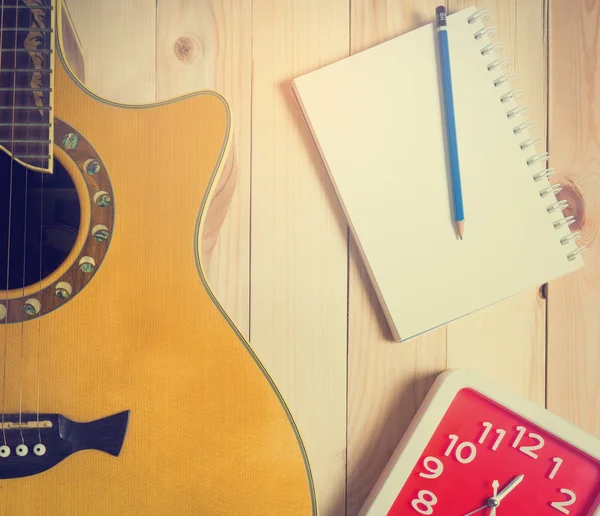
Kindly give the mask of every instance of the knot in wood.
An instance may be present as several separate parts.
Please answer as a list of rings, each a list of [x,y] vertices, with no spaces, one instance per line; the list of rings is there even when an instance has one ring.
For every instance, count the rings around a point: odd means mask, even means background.
[[[193,62],[200,54],[201,45],[197,38],[189,36],[181,36],[175,42],[174,47],[174,51],[176,58],[185,63]]]
[[[576,231],[581,230],[585,223],[585,204],[583,196],[577,187],[572,182],[567,182],[562,185],[562,191],[557,196],[560,200],[564,200],[568,201],[568,207],[563,212],[564,216],[575,216],[575,221],[571,226],[572,231]]]

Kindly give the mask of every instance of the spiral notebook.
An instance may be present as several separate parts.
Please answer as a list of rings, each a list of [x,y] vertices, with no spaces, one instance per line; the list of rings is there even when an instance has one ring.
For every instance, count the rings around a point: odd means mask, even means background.
[[[497,44],[492,43],[494,28],[485,24],[480,12],[474,6],[448,16],[448,29],[458,143],[465,214],[465,239],[458,241],[453,220],[434,25],[428,25],[293,80],[293,90],[346,215],[395,339],[404,340],[582,267],[577,231],[571,232],[572,217],[564,217],[566,202],[557,200],[555,194],[560,187],[549,182],[548,155],[540,148],[530,122],[522,116],[526,108],[519,105],[502,57],[496,54]]]

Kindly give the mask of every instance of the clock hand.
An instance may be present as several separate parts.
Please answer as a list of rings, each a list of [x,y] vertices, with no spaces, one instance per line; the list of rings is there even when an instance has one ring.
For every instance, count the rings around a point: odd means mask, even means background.
[[[524,478],[523,473],[513,479],[498,495],[494,497],[497,502],[501,502],[509,493],[521,483]]]
[[[492,484],[493,490],[493,494],[492,498],[488,500],[488,506],[491,508],[489,516],[496,516],[496,508],[499,504],[499,501],[497,499],[499,485],[499,481],[498,480],[494,480]]]
[[[470,516],[479,512],[490,507],[488,506],[490,505],[486,504],[469,513],[463,516]]]
[[[490,512],[490,516],[495,516],[495,506],[490,504],[493,503],[500,504],[496,500],[497,493],[499,486],[498,480],[494,480],[492,484],[493,490],[493,495],[486,504],[463,516],[470,516],[479,512],[487,508],[492,508],[492,512]],[[496,502],[490,502],[490,500],[494,500]]]

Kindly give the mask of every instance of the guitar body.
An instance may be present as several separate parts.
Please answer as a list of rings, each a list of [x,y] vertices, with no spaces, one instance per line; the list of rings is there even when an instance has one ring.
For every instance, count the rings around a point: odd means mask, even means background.
[[[92,449],[78,451],[41,473],[0,480],[0,515],[73,515],[316,515],[312,478],[300,437],[282,398],[255,355],[210,293],[195,246],[207,203],[223,164],[231,134],[229,107],[219,95],[207,91],[157,105],[141,107],[117,106],[94,96],[78,82],[65,64],[58,44],[54,78],[55,158],[67,169],[77,188],[81,205],[81,223],[76,243],[62,267],[39,284],[2,294],[13,301],[11,324],[0,325],[0,360],[6,340],[5,413],[61,414],[74,421],[88,422],[130,410],[119,456]],[[17,302],[38,296],[51,310],[18,322]],[[50,297],[65,277],[74,291],[66,303]],[[34,462],[38,432],[24,431],[29,444],[29,454],[21,460]],[[96,205],[94,188],[106,190],[110,185],[109,208]],[[82,255],[95,258],[93,276],[83,280]],[[92,180],[84,174],[92,153],[100,165]],[[102,239],[93,239],[91,233],[98,225],[107,231]],[[69,142],[67,131],[75,133],[78,143]]]

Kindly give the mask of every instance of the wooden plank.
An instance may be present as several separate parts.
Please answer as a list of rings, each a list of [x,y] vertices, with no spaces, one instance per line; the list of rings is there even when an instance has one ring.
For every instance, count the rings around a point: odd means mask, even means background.
[[[199,236],[202,259],[211,285],[218,299],[243,334],[249,335],[250,245],[250,159],[251,125],[251,66],[252,28],[251,3],[241,0],[218,1],[214,0],[159,0],[157,16],[157,66],[156,85],[157,101],[201,89],[213,89],[224,95],[231,107],[233,128],[233,141],[224,171],[209,207],[203,233]]]
[[[153,102],[155,98],[155,49],[156,27],[156,0],[140,0],[124,2],[88,0],[65,0],[83,47],[86,74],[85,83],[93,92],[112,101],[137,104]]]
[[[64,0],[62,0],[61,21],[61,35],[63,48],[67,62],[72,70],[79,79],[85,83],[85,67],[82,46],[67,5]]]
[[[313,471],[320,511],[323,515],[342,515],[345,511],[346,367],[347,247],[346,224],[315,147],[292,94],[291,79],[347,55],[349,37],[348,0],[254,0],[253,17],[252,181],[251,314],[251,337],[253,345],[288,402],[304,439]]]
[[[351,245],[349,285],[348,383],[348,486],[347,515],[357,514],[415,413],[434,379],[446,367],[446,328],[441,328],[402,343],[395,343],[356,247]],[[437,1],[412,2],[353,0],[351,4],[351,49],[354,53],[433,21]]]
[[[569,200],[570,208],[564,213],[575,215],[578,220],[577,228],[583,232],[583,242],[590,247],[584,257],[585,267],[567,277],[550,283],[548,290],[548,408],[587,431],[600,437],[600,421],[598,417],[598,401],[600,397],[600,377],[597,372],[600,361],[600,328],[598,316],[600,305],[598,266],[600,247],[597,239],[600,191],[600,145],[598,137],[600,122],[600,100],[598,84],[600,65],[600,49],[597,38],[600,9],[598,2],[552,0],[550,4],[549,22],[550,56],[549,148],[551,155],[551,165],[557,169],[558,180],[567,187],[559,196]]]
[[[546,304],[538,288],[516,296],[474,313],[452,323],[448,327],[448,368],[470,366],[489,375],[505,385],[543,405],[545,401],[545,316]],[[497,25],[498,33],[495,39],[505,45],[501,56],[510,58],[511,66],[506,73],[515,72],[517,77],[513,87],[523,90],[523,98],[518,102],[529,106],[528,118],[536,122],[536,134],[545,140],[538,147],[538,152],[545,150],[546,105],[547,95],[546,44],[544,2],[540,0],[524,2],[517,0],[480,0],[477,5],[479,9],[489,9],[491,16],[486,25]],[[448,0],[451,12],[473,5],[471,0]]]

